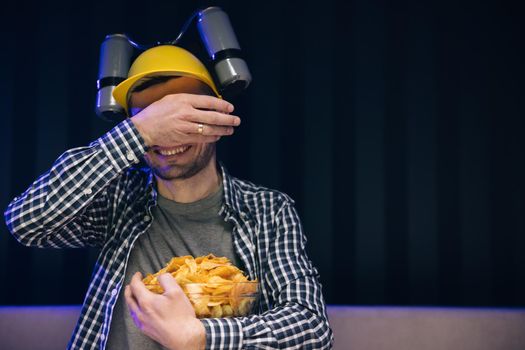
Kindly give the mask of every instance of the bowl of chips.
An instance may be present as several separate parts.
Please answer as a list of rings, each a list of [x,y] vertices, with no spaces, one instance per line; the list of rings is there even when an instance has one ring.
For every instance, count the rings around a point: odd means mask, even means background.
[[[216,257],[212,254],[195,258],[191,256],[173,257],[165,267],[154,274],[147,275],[143,280],[146,287],[154,293],[163,293],[163,289],[157,278],[160,274],[169,273],[173,276],[192,304],[198,318],[246,316],[254,312],[259,298],[259,282],[255,280],[250,281],[239,268],[235,266],[225,257]]]

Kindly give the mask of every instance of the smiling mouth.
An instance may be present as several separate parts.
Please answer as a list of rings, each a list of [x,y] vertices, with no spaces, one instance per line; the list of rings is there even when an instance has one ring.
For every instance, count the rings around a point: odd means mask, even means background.
[[[185,152],[191,148],[191,146],[189,145],[180,145],[182,146],[174,147],[175,148],[156,149],[155,152],[163,156],[172,156],[184,153]]]

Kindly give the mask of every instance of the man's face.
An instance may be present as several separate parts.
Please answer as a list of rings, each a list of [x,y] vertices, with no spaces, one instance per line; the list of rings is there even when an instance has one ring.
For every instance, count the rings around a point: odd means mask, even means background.
[[[208,165],[210,161],[214,160],[215,150],[215,143],[177,144],[165,146],[152,145],[144,156],[146,162],[157,176],[163,180],[184,179],[191,177]],[[151,86],[142,91],[132,93],[129,104],[131,117],[154,102],[169,94],[186,93],[204,95],[215,95],[207,85],[196,79],[187,77],[175,77],[163,83]]]

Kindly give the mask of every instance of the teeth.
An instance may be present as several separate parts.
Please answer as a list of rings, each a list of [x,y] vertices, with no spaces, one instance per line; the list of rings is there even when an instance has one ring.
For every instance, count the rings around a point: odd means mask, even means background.
[[[178,154],[183,152],[190,148],[188,147],[190,146],[181,146],[176,148],[168,150],[159,150],[159,153],[164,156],[170,156]]]

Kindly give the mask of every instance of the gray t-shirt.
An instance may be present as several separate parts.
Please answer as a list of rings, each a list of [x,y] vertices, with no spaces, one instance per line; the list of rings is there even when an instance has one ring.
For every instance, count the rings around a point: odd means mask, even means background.
[[[207,255],[211,253],[217,256],[226,256],[237,266],[242,269],[239,259],[234,251],[232,240],[232,225],[224,221],[222,217],[218,214],[223,204],[223,186],[218,191],[205,198],[193,203],[180,203],[172,201],[159,195],[157,206],[152,209],[153,220],[149,229],[137,239],[131,251],[127,266],[123,285],[114,308],[106,349],[138,349],[142,350],[159,349],[165,348],[139,331],[130,316],[123,293],[125,285],[129,283],[133,275],[139,270],[144,276],[162,269],[173,256],[191,255],[196,256]]]

